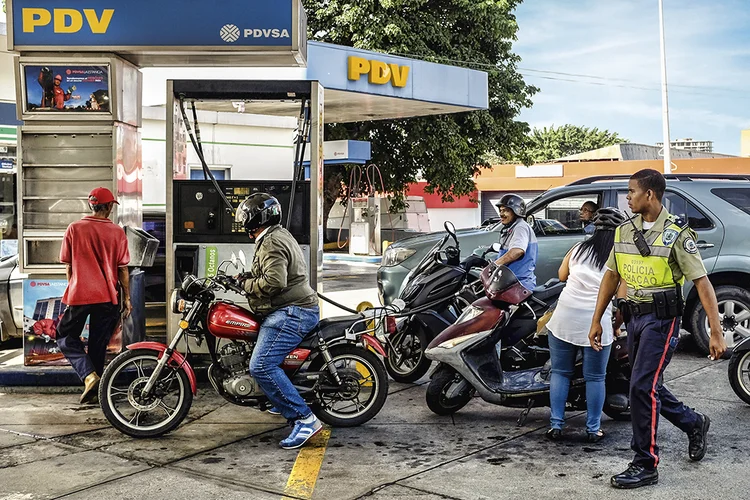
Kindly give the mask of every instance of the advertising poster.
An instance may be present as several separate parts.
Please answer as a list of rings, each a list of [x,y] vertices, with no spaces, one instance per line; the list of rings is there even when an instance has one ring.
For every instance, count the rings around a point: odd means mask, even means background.
[[[24,65],[26,112],[110,112],[109,66],[78,65],[62,66],[50,66]]]
[[[24,305],[24,366],[63,366],[69,364],[57,345],[56,340],[56,328],[67,306],[61,301],[67,285],[67,280],[25,280],[23,289]],[[119,325],[108,345],[107,351],[109,356],[115,356],[120,352],[122,340],[121,335],[121,328]],[[83,342],[87,345],[89,324],[87,320],[81,335]]]

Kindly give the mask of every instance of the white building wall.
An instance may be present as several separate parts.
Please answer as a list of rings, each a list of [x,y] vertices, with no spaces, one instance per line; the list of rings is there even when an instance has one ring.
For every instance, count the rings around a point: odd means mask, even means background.
[[[0,101],[9,102],[16,102],[15,87],[15,77],[13,61],[13,55],[7,51],[7,39],[3,29],[5,25],[0,25]]]
[[[292,178],[294,149],[294,129],[296,122],[295,118],[207,113],[199,113],[198,116],[205,159],[209,166],[229,167],[231,179],[260,179],[287,180]],[[166,194],[166,124],[164,120],[165,112],[163,108],[144,108],[143,126],[141,130],[144,177],[143,192],[144,209],[150,211],[164,209]],[[199,168],[200,162],[192,144],[188,140],[188,164]]]
[[[480,225],[481,221],[480,219],[481,211],[479,207],[474,208],[448,208],[438,209],[432,208],[428,209],[431,232],[444,231],[444,223],[448,221],[452,222],[457,229],[476,227]]]

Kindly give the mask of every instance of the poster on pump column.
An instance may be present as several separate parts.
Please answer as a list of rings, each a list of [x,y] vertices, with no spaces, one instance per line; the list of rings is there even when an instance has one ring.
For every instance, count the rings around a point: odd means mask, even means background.
[[[109,66],[79,65],[58,65],[54,66],[36,65],[23,65],[25,113],[67,112],[100,113],[110,113]]]
[[[63,366],[69,364],[57,345],[56,338],[57,326],[61,320],[67,306],[63,302],[63,297],[67,284],[67,280],[24,280],[23,293],[24,320],[23,325],[24,366]],[[118,325],[107,347],[108,358],[115,356],[121,351],[122,343],[121,326]],[[89,324],[88,319],[81,333],[81,339],[86,346],[88,339]]]

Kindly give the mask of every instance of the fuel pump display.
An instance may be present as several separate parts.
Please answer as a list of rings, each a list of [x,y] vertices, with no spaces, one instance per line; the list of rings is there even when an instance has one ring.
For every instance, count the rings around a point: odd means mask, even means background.
[[[291,198],[292,181],[218,181],[219,186],[234,209],[230,212],[211,181],[174,181],[175,243],[249,243],[248,237],[240,225],[234,221],[234,211],[244,199],[256,192],[266,192],[277,198],[282,206],[283,213],[288,214]],[[310,245],[310,214],[307,208],[310,202],[310,182],[297,180],[295,188],[296,192],[290,227],[287,228],[301,245]]]

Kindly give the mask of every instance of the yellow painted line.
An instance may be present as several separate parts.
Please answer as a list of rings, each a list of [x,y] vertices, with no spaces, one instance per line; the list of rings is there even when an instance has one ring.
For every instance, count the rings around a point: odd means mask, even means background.
[[[300,450],[287,482],[282,500],[303,499],[311,499],[326,450],[328,441],[331,433],[331,429],[326,427]]]

